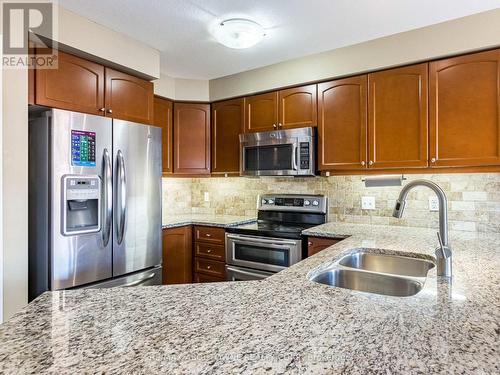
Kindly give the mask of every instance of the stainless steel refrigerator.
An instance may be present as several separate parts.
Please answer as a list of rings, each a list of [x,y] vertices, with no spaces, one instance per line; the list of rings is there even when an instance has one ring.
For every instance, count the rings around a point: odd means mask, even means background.
[[[97,116],[55,109],[39,109],[30,111],[29,131],[29,296],[30,300],[47,290],[56,290],[80,287],[105,287],[161,284],[161,128]]]

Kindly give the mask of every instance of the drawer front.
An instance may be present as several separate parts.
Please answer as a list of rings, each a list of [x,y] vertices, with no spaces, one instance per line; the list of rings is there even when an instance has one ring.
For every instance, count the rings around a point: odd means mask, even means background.
[[[200,242],[195,242],[195,256],[215,260],[223,262],[225,261],[225,247],[223,246]]]
[[[195,273],[200,273],[221,278],[225,278],[225,263],[217,261],[196,257],[195,260]]]
[[[211,227],[203,226],[195,226],[195,241],[224,245],[225,237],[225,232],[224,228]]]
[[[216,282],[220,282],[225,281],[225,279],[218,277],[213,276],[200,273],[195,273],[194,278],[195,283],[203,283]]]

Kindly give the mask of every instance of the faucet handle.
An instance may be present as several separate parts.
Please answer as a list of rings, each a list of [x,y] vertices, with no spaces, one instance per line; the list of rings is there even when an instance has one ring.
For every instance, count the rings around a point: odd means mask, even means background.
[[[446,258],[445,248],[444,247],[441,234],[439,233],[441,232],[437,232],[437,235],[440,246],[441,251],[443,258]]]

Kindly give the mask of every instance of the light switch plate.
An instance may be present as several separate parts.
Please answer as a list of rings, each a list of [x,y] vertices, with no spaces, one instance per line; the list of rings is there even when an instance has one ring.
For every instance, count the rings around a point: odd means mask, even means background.
[[[375,197],[368,196],[364,196],[361,201],[362,209],[365,210],[375,210]]]
[[[204,200],[205,202],[209,202],[210,201],[209,192],[204,192]]]
[[[439,201],[437,197],[435,196],[430,196],[429,199],[429,211],[439,211]]]

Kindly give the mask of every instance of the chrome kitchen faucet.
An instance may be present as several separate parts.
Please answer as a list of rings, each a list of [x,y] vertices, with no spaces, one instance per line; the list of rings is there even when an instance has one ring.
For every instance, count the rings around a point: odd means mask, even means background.
[[[450,278],[452,277],[452,250],[449,245],[448,232],[448,224],[447,199],[444,191],[438,185],[431,181],[422,179],[413,181],[404,186],[400,193],[393,212],[393,216],[396,218],[402,218],[406,202],[406,198],[409,191],[418,186],[424,186],[429,188],[434,191],[438,198],[439,202],[439,232],[437,233],[440,246],[436,249],[435,253],[437,261],[437,275]]]

